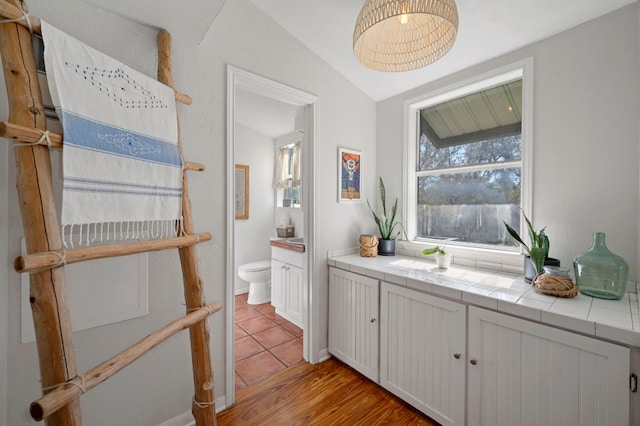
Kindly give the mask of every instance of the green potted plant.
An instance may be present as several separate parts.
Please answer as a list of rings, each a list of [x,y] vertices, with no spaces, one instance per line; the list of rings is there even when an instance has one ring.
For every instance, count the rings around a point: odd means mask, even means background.
[[[374,218],[380,234],[380,238],[378,248],[378,255],[390,256],[395,254],[395,240],[403,229],[401,224],[395,220],[396,216],[398,200],[397,197],[391,209],[387,213],[386,200],[386,192],[383,180],[380,176],[379,181],[379,193],[382,204],[383,212],[381,215],[376,214],[367,199],[368,206]]]
[[[423,250],[422,254],[425,256],[435,255],[436,263],[439,269],[448,269],[450,265],[451,261],[451,254],[446,252],[444,247],[436,246],[436,247]]]
[[[518,234],[518,232],[505,222],[504,223],[506,228],[509,233],[516,241],[522,245],[526,252],[524,264],[525,281],[530,283],[536,275],[542,273],[544,265],[560,266],[560,260],[553,258],[549,258],[549,239],[545,232],[546,226],[537,232],[530,221],[523,212],[523,216],[526,222],[531,246],[529,247]]]

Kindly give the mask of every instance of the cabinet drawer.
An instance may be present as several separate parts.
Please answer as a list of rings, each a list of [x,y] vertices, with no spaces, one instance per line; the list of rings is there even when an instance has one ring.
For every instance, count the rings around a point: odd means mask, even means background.
[[[304,267],[304,254],[290,250],[284,249],[279,247],[271,246],[272,254],[272,258],[288,264],[302,268]]]

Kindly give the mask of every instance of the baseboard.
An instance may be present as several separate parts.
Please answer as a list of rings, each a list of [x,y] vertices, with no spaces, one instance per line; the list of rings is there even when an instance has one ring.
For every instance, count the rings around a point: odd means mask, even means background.
[[[234,294],[237,295],[244,294],[249,292],[249,288],[248,285],[245,289],[245,287],[235,288]]]
[[[227,408],[228,408],[226,404],[226,396],[221,396],[217,398],[216,399],[216,413],[218,413],[225,410]]]
[[[297,319],[293,318],[287,313],[277,308],[276,307],[275,312],[275,313],[301,329],[304,329],[303,324],[299,321]]]
[[[331,354],[329,353],[327,348],[320,350],[319,354],[319,363],[323,362],[331,358]]]
[[[195,426],[195,421],[191,412],[192,411],[187,411],[159,425],[160,426]],[[216,399],[216,414],[226,409],[226,397],[222,396]]]
[[[159,425],[160,426],[188,426],[195,425],[195,421],[190,411],[187,411]]]

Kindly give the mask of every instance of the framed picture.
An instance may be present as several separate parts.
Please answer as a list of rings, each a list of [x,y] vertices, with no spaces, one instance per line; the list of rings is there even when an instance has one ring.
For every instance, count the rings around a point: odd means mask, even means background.
[[[338,157],[339,169],[338,178],[338,202],[362,202],[362,182],[361,178],[362,170],[362,153],[358,151],[344,148],[339,148]]]
[[[236,164],[235,167],[235,211],[235,220],[247,220],[249,217],[249,166]]]

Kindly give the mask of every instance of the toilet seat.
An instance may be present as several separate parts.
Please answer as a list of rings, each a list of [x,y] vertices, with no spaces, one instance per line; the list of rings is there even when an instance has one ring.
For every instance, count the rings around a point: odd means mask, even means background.
[[[248,263],[241,265],[240,265],[238,269],[242,271],[251,272],[263,271],[271,268],[271,261],[269,260],[262,260],[264,261],[260,261]]]

